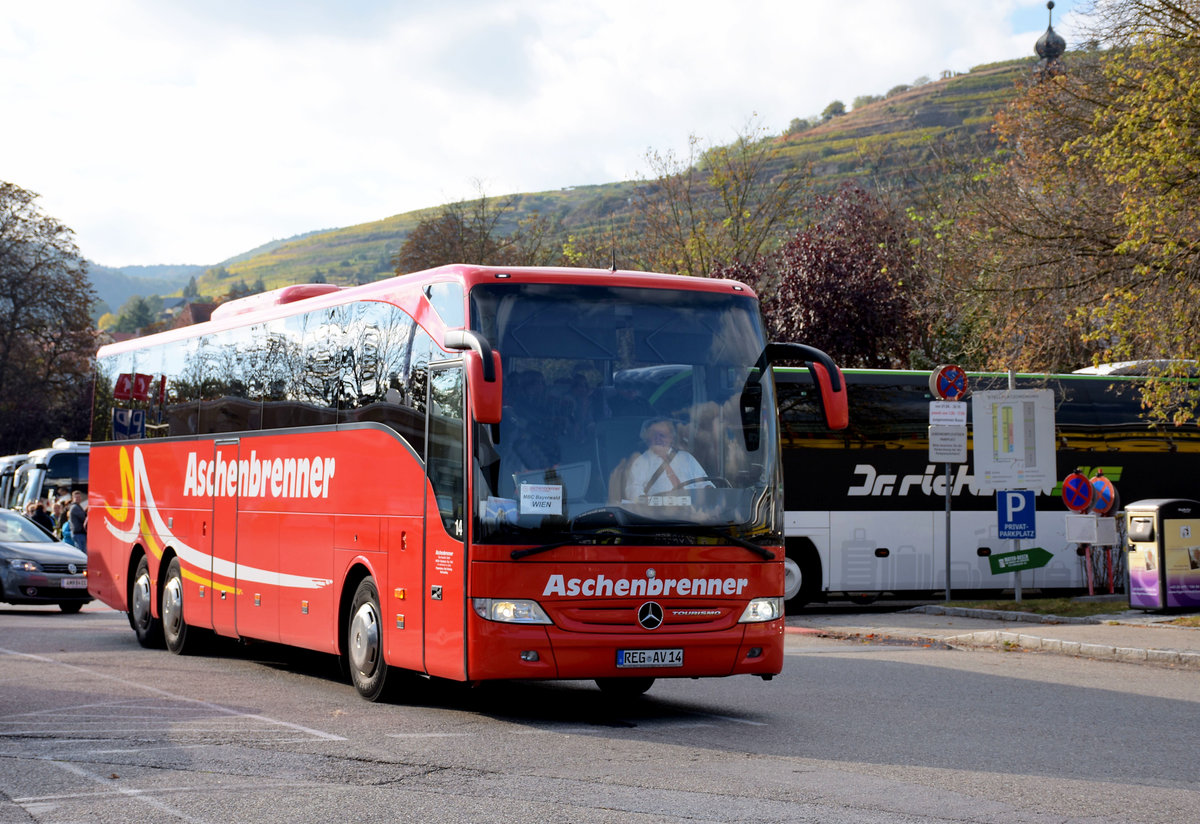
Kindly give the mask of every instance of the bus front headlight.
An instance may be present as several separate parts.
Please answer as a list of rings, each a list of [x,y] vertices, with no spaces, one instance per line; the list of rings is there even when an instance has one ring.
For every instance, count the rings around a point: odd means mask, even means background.
[[[753,599],[747,606],[739,619],[739,623],[752,623],[773,621],[783,617],[784,613],[783,599],[779,597]]]
[[[536,601],[525,599],[508,599],[472,598],[473,607],[477,615],[485,620],[508,623],[531,624],[553,624],[549,617]]]

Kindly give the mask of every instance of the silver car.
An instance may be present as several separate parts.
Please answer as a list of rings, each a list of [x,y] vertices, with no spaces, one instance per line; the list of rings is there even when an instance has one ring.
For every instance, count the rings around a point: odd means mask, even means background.
[[[57,604],[64,613],[76,613],[92,599],[87,590],[87,557],[84,552],[55,538],[39,526],[21,515],[10,511],[0,511],[0,601],[16,605],[43,604]]]

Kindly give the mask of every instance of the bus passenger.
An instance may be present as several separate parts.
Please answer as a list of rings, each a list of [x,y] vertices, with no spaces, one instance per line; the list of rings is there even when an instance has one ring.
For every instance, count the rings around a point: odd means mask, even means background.
[[[659,495],[692,486],[712,486],[699,462],[689,453],[676,448],[677,429],[674,422],[666,418],[652,418],[642,425],[641,436],[648,448],[629,465],[624,497],[628,500],[640,500],[652,495]]]

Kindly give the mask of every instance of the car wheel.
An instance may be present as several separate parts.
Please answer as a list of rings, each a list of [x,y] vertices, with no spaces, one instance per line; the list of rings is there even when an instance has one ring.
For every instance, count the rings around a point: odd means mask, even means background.
[[[74,614],[79,613],[85,603],[77,600],[72,602],[63,602],[59,603],[60,610],[65,614]]]
[[[346,629],[346,654],[348,667],[354,687],[362,697],[370,701],[379,701],[384,697],[390,669],[383,659],[382,623],[378,592],[373,578],[367,577],[360,582],[355,592]]]
[[[175,556],[169,564],[161,598],[162,630],[167,649],[176,654],[184,654],[188,645],[189,627],[184,619],[183,606],[183,587],[180,560]]]
[[[135,572],[130,593],[128,619],[140,645],[147,648],[161,648],[163,644],[163,630],[161,621],[153,616],[151,606],[154,585],[149,572],[148,558],[142,556]]]

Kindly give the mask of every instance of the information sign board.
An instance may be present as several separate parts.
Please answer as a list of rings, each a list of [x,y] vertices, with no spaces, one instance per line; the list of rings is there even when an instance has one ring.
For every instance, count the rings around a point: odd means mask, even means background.
[[[976,490],[981,492],[1014,489],[1040,490],[1049,495],[1057,483],[1054,429],[1054,397],[1052,389],[1027,390],[976,391],[972,397],[974,476]]]
[[[942,426],[932,425],[928,427],[929,459],[930,463],[962,464],[967,462],[967,430],[965,426]]]

